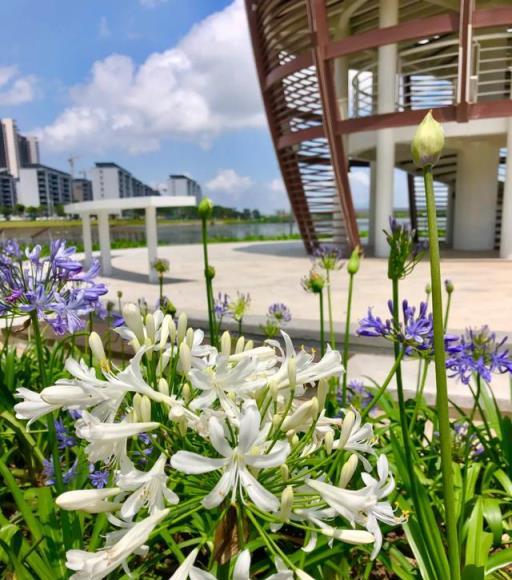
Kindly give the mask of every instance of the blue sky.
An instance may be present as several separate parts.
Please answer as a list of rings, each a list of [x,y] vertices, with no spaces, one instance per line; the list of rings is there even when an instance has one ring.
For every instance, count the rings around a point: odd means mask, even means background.
[[[90,0],[83,2],[64,0],[18,0],[0,3],[0,21],[23,24],[3,27],[0,44],[0,117],[14,117],[23,133],[36,132],[40,137],[43,162],[66,170],[68,156],[77,156],[76,171],[89,169],[95,161],[114,161],[124,166],[138,177],[154,185],[163,183],[169,173],[187,173],[199,181],[207,194],[220,204],[268,210],[287,209],[288,205],[264,118],[241,1],[209,0]],[[363,172],[353,185],[360,199],[366,201],[367,175]]]

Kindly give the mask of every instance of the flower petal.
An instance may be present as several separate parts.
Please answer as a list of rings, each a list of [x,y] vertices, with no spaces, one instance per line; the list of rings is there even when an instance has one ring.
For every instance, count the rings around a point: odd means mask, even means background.
[[[211,492],[203,498],[202,503],[206,509],[211,509],[218,506],[224,499],[234,484],[237,470],[234,466],[230,466],[222,476]]]
[[[279,507],[279,503],[278,499],[261,485],[247,469],[240,469],[240,477],[242,485],[255,505],[263,511],[272,512],[278,511]]]
[[[209,429],[210,441],[212,445],[219,454],[227,458],[231,457],[233,452],[225,436],[224,429],[222,424],[216,417],[212,417],[209,422]]]
[[[198,454],[186,451],[179,451],[171,457],[171,465],[173,468],[188,474],[198,474],[207,473],[219,469],[225,465],[226,461],[224,458],[211,458],[202,456]]]
[[[244,457],[245,463],[257,468],[268,468],[277,467],[284,463],[290,451],[290,444],[286,441],[278,441],[271,452],[265,455],[247,455]]]

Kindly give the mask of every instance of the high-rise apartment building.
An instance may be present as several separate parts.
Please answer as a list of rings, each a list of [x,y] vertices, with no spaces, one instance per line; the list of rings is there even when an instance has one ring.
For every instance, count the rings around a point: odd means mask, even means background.
[[[198,204],[201,201],[202,193],[199,183],[187,176],[179,174],[180,175],[170,175],[167,184],[167,195],[172,196],[194,196]]]
[[[93,190],[92,181],[88,179],[84,178],[77,178],[72,180],[72,198],[73,202],[92,201],[93,197]]]
[[[159,193],[136,178],[129,172],[115,163],[111,162],[97,162],[94,167],[90,172],[92,182],[93,196],[94,200],[105,199],[112,199],[155,195],[159,195]]]
[[[16,183],[15,179],[5,168],[0,171],[0,208],[9,208],[14,209],[17,202],[16,199]]]
[[[15,179],[19,177],[20,168],[34,164],[40,163],[38,139],[34,136],[23,136],[18,131],[16,123],[13,119],[6,118],[0,120],[0,169],[6,169]]]
[[[20,168],[17,196],[18,202],[26,206],[41,207],[44,213],[51,215],[55,213],[56,206],[66,204],[72,202],[71,193],[71,176],[65,172],[39,164],[35,164]]]

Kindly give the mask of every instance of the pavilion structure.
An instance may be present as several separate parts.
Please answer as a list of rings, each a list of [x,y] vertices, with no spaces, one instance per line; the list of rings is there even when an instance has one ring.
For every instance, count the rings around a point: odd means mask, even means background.
[[[420,175],[411,160],[410,145],[416,127],[429,108],[446,129],[446,150],[435,170],[435,183],[440,232],[448,248],[476,251],[499,250],[501,256],[512,260],[512,0],[245,0],[256,65],[270,131],[288,196],[307,250],[311,252],[324,238],[329,238],[347,254],[360,240],[354,207],[359,204],[351,189],[350,170],[365,165],[370,173],[369,243],[377,256],[386,256],[388,249],[383,231],[393,210],[396,170],[406,171],[409,199],[410,221],[420,237],[426,234],[425,198]]]
[[[196,206],[196,197],[188,196],[143,196],[136,197],[98,200],[73,203],[65,206],[65,213],[73,215],[79,215],[82,221],[85,262],[87,266],[92,262],[93,252],[91,226],[91,215],[97,216],[100,255],[103,275],[109,277],[112,273],[109,215],[118,214],[124,210],[145,209],[145,227],[148,258],[148,276],[150,282],[157,282],[157,274],[151,264],[157,259],[158,235],[156,213],[158,208]]]

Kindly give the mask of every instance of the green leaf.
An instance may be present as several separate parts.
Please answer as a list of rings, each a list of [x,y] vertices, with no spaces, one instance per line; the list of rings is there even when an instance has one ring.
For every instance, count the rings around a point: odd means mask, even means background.
[[[482,502],[483,506],[483,517],[487,522],[493,534],[493,542],[495,546],[499,546],[501,543],[501,539],[503,532],[503,518],[500,506],[500,500],[493,498],[483,498]]]
[[[469,565],[464,568],[462,572],[462,580],[484,580],[484,567],[480,567],[473,565]]]
[[[477,567],[484,567],[487,561],[493,537],[492,535],[484,531],[483,502],[480,497],[476,502],[469,519],[467,525],[466,557],[465,561],[467,566],[474,565]]]
[[[498,552],[497,552],[490,556],[485,567],[485,572],[487,576],[498,570],[505,567],[512,565],[512,548],[507,548]]]

